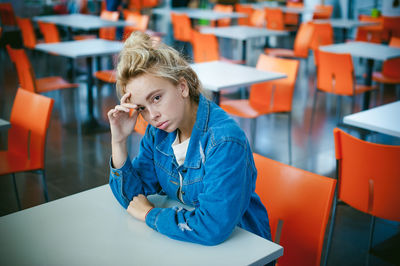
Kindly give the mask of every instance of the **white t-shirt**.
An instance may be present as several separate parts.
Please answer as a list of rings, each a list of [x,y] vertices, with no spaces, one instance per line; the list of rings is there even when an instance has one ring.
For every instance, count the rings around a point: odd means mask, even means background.
[[[175,157],[177,162],[179,166],[183,164],[185,160],[190,138],[189,138],[184,141],[180,143],[179,142],[179,133],[177,133],[176,138],[174,141],[171,146],[174,152]],[[178,196],[181,201],[184,202],[183,200],[181,191],[183,179],[180,173],[179,174],[180,180],[180,184],[178,192]]]

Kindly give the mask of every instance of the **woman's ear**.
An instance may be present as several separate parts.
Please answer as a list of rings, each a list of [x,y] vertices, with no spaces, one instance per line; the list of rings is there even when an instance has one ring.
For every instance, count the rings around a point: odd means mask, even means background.
[[[182,78],[181,77],[178,85],[178,89],[180,90],[181,95],[185,98],[187,98],[189,95],[189,90],[188,85],[186,79]]]

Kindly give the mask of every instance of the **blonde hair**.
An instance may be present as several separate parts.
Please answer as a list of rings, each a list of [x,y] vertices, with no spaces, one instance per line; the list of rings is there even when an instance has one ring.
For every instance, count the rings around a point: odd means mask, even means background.
[[[187,61],[174,49],[160,42],[157,42],[148,35],[141,32],[133,32],[125,42],[124,46],[119,56],[119,60],[117,68],[117,78],[116,87],[118,96],[121,97],[126,93],[125,89],[130,80],[141,75],[146,73],[151,74],[157,77],[164,78],[177,85],[183,77],[186,80],[189,90],[190,99],[195,102],[199,102],[199,96],[202,91],[201,84],[197,75],[189,65]]]

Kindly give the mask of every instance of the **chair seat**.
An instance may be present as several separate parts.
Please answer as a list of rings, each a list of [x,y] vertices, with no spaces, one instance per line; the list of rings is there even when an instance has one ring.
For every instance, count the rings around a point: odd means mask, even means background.
[[[383,75],[383,73],[381,72],[373,72],[373,74],[372,79],[376,82],[388,84],[399,84],[400,82],[400,78],[394,78]]]
[[[255,118],[261,115],[262,113],[255,109],[251,106],[249,100],[245,99],[242,99],[238,100],[225,100],[220,103],[220,107],[228,113],[237,116],[245,118]]]
[[[94,74],[96,78],[104,82],[109,83],[115,83],[116,81],[116,72],[113,70],[103,70],[99,71],[96,71]]]
[[[275,48],[268,48],[264,50],[267,55],[278,57],[285,57],[292,58],[296,57],[294,51],[294,50],[287,49]]]
[[[223,57],[220,57],[219,60],[227,63],[239,64],[243,64],[243,66],[246,62],[244,60],[232,59],[227,58]]]
[[[5,175],[13,173],[20,172],[36,170],[43,169],[44,167],[42,164],[41,166],[39,161],[29,160],[25,156],[8,151],[0,151],[0,175]]]
[[[52,77],[48,77],[40,78],[36,79],[36,85],[38,93],[46,92],[55,90],[60,89],[76,88],[80,85],[76,83],[70,83],[65,80],[61,77],[57,76],[50,76]]]
[[[368,86],[360,84],[356,84],[355,87],[355,93],[356,95],[359,94],[369,91],[375,90],[379,88],[375,85],[371,86]]]
[[[83,34],[81,35],[77,35],[73,36],[73,39],[77,41],[80,40],[96,39],[97,39],[97,36],[92,34]]]

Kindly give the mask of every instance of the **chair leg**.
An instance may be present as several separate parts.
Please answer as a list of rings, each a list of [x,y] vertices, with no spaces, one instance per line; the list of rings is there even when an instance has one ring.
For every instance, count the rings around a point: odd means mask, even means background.
[[[342,97],[340,95],[336,95],[337,100],[336,113],[336,121],[337,121],[336,123],[337,125],[340,124],[341,121],[340,120],[341,115],[342,103]]]
[[[309,133],[311,134],[313,124],[315,113],[317,98],[318,93],[318,89],[316,89],[314,94],[313,101],[312,112],[311,116],[310,123]]]
[[[44,170],[40,170],[40,172],[42,176],[42,180],[43,192],[46,203],[47,202],[49,201],[47,186],[45,175],[45,171]]]
[[[365,265],[367,266],[369,265],[369,261],[371,249],[373,240],[373,236],[375,224],[375,218],[373,215],[371,218],[370,229],[370,231],[368,245],[367,253],[366,257],[366,261]]]
[[[12,177],[13,181],[14,189],[17,201],[18,208],[19,210],[23,209],[21,207],[21,203],[19,198],[17,186],[16,182],[15,175],[16,174],[12,173]]]
[[[289,165],[292,165],[292,141],[291,143],[292,135],[292,119],[291,112],[289,112],[288,115],[288,144],[289,160]]]
[[[356,98],[355,97],[357,96],[353,95],[352,96],[352,113],[356,112],[355,111],[355,104]]]

